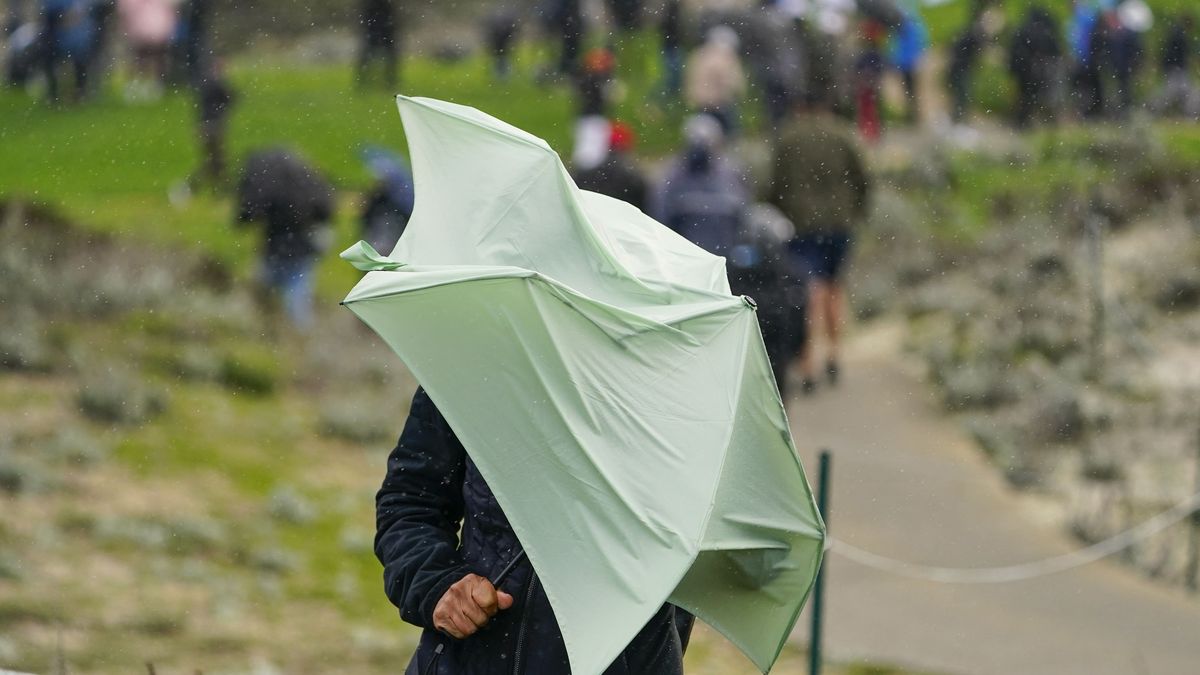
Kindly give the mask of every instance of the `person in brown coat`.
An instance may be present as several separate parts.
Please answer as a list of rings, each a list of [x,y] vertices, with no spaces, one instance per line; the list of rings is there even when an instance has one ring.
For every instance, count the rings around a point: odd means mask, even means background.
[[[796,235],[788,244],[795,281],[808,280],[809,338],[801,349],[802,391],[810,394],[816,387],[813,342],[822,334],[826,336],[826,371],[830,384],[835,384],[839,375],[838,344],[845,303],[841,273],[851,245],[853,226],[864,218],[869,197],[869,182],[851,129],[834,117],[826,100],[815,100],[797,109],[782,131],[774,151],[772,182],[768,198],[795,225]]]

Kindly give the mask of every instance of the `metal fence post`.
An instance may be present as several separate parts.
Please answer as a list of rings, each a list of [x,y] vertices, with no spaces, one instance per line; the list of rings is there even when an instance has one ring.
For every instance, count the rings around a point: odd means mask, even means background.
[[[1090,209],[1085,221],[1085,228],[1089,268],[1089,285],[1091,310],[1089,342],[1090,361],[1089,374],[1093,381],[1100,381],[1104,371],[1104,353],[1106,314],[1103,270],[1104,258],[1104,236],[1105,224],[1101,216]]]
[[[810,663],[810,675],[820,675],[822,662],[822,642],[824,591],[824,580],[826,563],[824,556],[814,583],[812,597],[812,618],[809,649]],[[828,531],[829,523],[829,506],[831,454],[828,450],[821,450],[819,457],[819,469],[817,499],[817,504]]]
[[[1200,509],[1192,513],[1190,518],[1191,528],[1189,539],[1188,561],[1184,573],[1184,581],[1187,588],[1194,593],[1200,590]],[[1197,434],[1197,442],[1194,481],[1194,493],[1200,493],[1200,434]]]

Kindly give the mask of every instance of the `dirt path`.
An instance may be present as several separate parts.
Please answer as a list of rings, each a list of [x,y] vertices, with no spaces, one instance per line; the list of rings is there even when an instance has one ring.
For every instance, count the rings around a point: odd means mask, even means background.
[[[1200,600],[1152,584],[1115,563],[1104,561],[1073,571],[1028,581],[996,585],[948,585],[909,580],[866,568],[835,554],[828,559],[826,653],[833,660],[896,664],[920,670],[961,674],[1192,674],[1200,672]],[[940,414],[929,388],[899,354],[899,330],[883,326],[859,333],[846,348],[844,385],[790,405],[793,429],[808,471],[815,481],[817,448],[828,447],[834,452],[831,535],[872,552],[915,563],[955,567],[987,567],[1020,563],[1065,553],[1078,547],[1027,500],[1009,491],[954,422]],[[795,640],[808,641],[808,615],[797,626]]]

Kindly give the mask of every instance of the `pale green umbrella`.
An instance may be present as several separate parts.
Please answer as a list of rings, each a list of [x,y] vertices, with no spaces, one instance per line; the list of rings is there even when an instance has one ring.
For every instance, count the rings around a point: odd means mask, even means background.
[[[412,159],[416,196],[413,218],[390,256],[384,257],[361,242],[341,255],[367,273],[344,303],[384,338],[427,390],[487,480],[537,571],[561,628],[573,672],[582,675],[603,671],[665,601],[686,608],[729,638],[765,673],[777,658],[806,599],[823,553],[824,529],[793,444],[761,338],[752,301],[730,295],[723,259],[708,254],[624,202],[578,189],[545,141],[473,109],[431,99],[398,98]]]

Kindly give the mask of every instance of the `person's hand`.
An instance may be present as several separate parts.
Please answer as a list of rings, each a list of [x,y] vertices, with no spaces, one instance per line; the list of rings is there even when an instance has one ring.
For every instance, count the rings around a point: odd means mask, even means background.
[[[469,574],[449,588],[438,602],[433,613],[434,628],[456,639],[463,639],[473,634],[482,627],[499,611],[512,607],[513,598],[510,594],[497,590],[488,579],[474,574]]]

